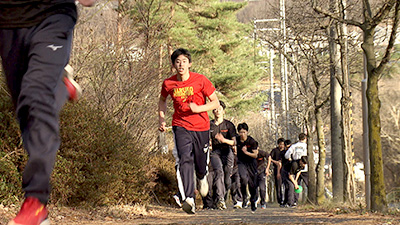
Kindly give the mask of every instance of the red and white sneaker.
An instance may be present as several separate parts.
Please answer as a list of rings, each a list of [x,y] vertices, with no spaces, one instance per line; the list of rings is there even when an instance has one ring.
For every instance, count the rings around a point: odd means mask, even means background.
[[[69,101],[74,102],[76,102],[80,97],[82,93],[82,90],[80,86],[73,78],[73,69],[68,63],[64,69],[63,77],[64,76],[63,80],[69,93]]]
[[[22,205],[22,206],[19,212],[15,218],[8,223],[8,225],[50,225],[50,222],[48,218],[48,212],[46,208],[37,198],[31,197],[27,197]]]

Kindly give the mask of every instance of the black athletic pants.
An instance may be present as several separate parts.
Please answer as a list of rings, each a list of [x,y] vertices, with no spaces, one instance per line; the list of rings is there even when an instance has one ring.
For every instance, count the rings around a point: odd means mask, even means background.
[[[28,161],[23,173],[22,185],[26,197],[30,196],[38,198],[42,203],[46,204],[48,200],[50,191],[50,178],[54,165],[57,151],[60,145],[59,130],[59,112],[68,98],[68,93],[62,80],[63,70],[69,60],[73,30],[75,22],[69,15],[57,14],[47,18],[38,25],[29,28],[7,29],[0,29],[0,54],[7,82],[16,111],[20,126],[24,146],[29,156]]]
[[[293,182],[289,179],[289,172],[285,171],[287,170],[282,169],[281,174],[283,181],[283,182],[285,186],[285,203],[289,205],[289,206],[293,206],[295,202],[295,197],[294,186]]]
[[[215,203],[213,197],[214,195],[215,197],[215,188],[213,185],[213,184],[215,177],[214,171],[210,168],[209,173],[207,176],[207,180],[209,185],[209,190],[207,196],[203,197],[202,196],[203,204],[203,209],[208,209],[215,208]]]
[[[231,184],[230,191],[232,200],[235,205],[238,202],[243,202],[242,197],[240,189],[240,178],[238,170],[238,169],[237,165],[236,167],[233,167],[231,178]]]
[[[301,172],[298,180],[298,185],[301,185],[301,181],[303,181],[306,186],[308,187],[308,172]],[[295,193],[295,201],[297,204],[299,197],[299,193]]]
[[[278,173],[278,170],[275,166],[273,170],[274,172],[274,181],[276,193],[277,201],[280,205],[281,204],[283,203],[282,192],[282,174],[279,178],[277,177]]]
[[[190,131],[182,127],[174,126],[173,128],[175,144],[176,149],[179,160],[177,167],[177,175],[178,187],[183,201],[188,197],[194,198],[195,183],[194,172],[195,172],[198,179],[202,179],[207,174],[208,168],[209,156],[208,152],[209,146],[209,131]]]
[[[266,203],[266,177],[265,170],[262,172],[258,172],[257,178],[257,182],[259,190],[260,198],[260,203],[261,205],[265,205]]]
[[[227,152],[220,152],[222,151],[218,149],[214,149],[212,150],[210,158],[211,164],[213,168],[215,179],[214,177],[214,182],[213,186],[215,186],[215,200],[217,200],[221,198],[225,198],[226,191],[230,189],[231,183],[231,176],[233,167],[234,159],[234,155],[232,151],[230,150]]]
[[[248,163],[238,162],[238,168],[240,179],[240,185],[241,185],[240,189],[242,197],[242,201],[244,205],[244,207],[247,201],[247,184],[250,194],[250,200],[251,204],[256,202],[258,198],[257,189],[257,162],[255,161],[251,163]]]

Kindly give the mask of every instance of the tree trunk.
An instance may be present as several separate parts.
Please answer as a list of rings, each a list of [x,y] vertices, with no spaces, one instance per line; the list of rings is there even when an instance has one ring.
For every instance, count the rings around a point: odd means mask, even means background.
[[[325,200],[325,176],[324,169],[326,157],[325,139],[325,135],[323,130],[324,126],[324,124],[322,114],[322,110],[319,106],[315,111],[316,123],[317,137],[318,141],[319,155],[319,160],[317,166],[317,172],[316,189],[316,193],[317,203],[321,205]]]
[[[343,202],[344,198],[343,197],[344,189],[343,162],[341,128],[340,124],[341,122],[341,108],[340,104],[341,94],[341,89],[338,81],[336,76],[340,77],[341,68],[339,67],[340,57],[338,51],[338,47],[336,43],[337,37],[336,22],[329,29],[330,65],[331,67],[330,72],[331,76],[330,80],[331,90],[331,144],[332,166],[332,185],[334,200],[336,202]]]
[[[380,104],[378,86],[379,74],[375,73],[376,65],[376,60],[373,39],[375,31],[374,28],[366,29],[364,31],[364,41],[362,45],[365,54],[368,74],[368,85],[367,89],[368,111],[369,139],[369,143],[371,175],[371,210],[376,211],[386,211],[386,194],[385,190],[383,168],[382,151],[380,131],[381,131],[380,110]]]
[[[341,57],[342,79],[342,89],[341,110],[342,122],[341,120],[342,132],[342,142],[343,160],[344,180],[344,201],[348,202],[353,204],[355,200],[355,185],[353,165],[353,158],[352,137],[351,114],[350,116],[351,108],[350,87],[349,83],[348,64],[348,55],[347,24],[340,23],[339,26],[340,35],[339,38]],[[345,7],[345,1],[343,0],[342,4],[338,4],[342,7]],[[341,9],[342,13],[345,14],[345,9]],[[343,15],[344,18],[347,15]]]
[[[313,150],[313,138],[312,125],[310,121],[312,121],[312,111],[310,111],[307,115],[306,123],[307,133],[308,133],[307,144],[308,165],[308,198],[311,203],[316,203],[316,179],[315,166]]]

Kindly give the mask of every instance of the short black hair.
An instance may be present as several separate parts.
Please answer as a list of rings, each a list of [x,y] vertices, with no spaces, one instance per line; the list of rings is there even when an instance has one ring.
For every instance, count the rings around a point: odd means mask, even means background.
[[[307,156],[303,156],[300,158],[300,162],[301,160],[304,164],[308,164],[308,157]]]
[[[284,144],[285,140],[284,138],[279,138],[277,141],[278,146],[281,142],[283,142]]]
[[[245,123],[240,123],[237,128],[238,132],[243,129],[247,131],[249,130],[247,129],[249,129],[247,124]]]
[[[286,146],[291,144],[292,143],[291,140],[288,139],[284,141],[285,145]]]
[[[221,105],[224,110],[225,110],[226,106],[224,102],[220,100],[219,99],[220,107]]]
[[[183,55],[189,59],[189,63],[191,63],[191,56],[190,52],[186,49],[182,48],[179,48],[177,49],[172,53],[171,58],[172,63],[174,63],[177,58],[181,55]]]
[[[306,139],[307,137],[308,136],[304,133],[300,133],[298,136],[299,140],[301,141]]]

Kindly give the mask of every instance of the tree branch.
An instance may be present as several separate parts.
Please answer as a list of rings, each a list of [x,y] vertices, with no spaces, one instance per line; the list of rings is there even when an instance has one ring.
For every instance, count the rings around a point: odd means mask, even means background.
[[[395,3],[398,1],[397,0],[390,0],[384,4],[379,10],[377,13],[372,19],[371,23],[374,27],[378,25],[382,20],[386,18],[387,15],[391,10],[394,4],[399,5]],[[397,12],[396,13],[397,15]]]
[[[371,21],[372,17],[372,12],[371,7],[368,0],[363,0],[363,11],[364,19],[367,21]]]
[[[394,20],[390,37],[388,45],[386,49],[385,54],[378,66],[374,71],[380,74],[383,71],[384,67],[389,61],[391,57],[393,50],[394,45],[397,33],[397,30],[399,26],[400,14],[400,3],[397,2],[395,5],[395,13]]]
[[[299,73],[296,63],[291,59],[289,55],[282,50],[282,48],[280,48],[277,46],[271,41],[267,39],[265,41],[269,44],[270,44],[273,49],[278,50],[278,52],[284,56],[293,67],[295,69],[296,73]]]
[[[324,101],[317,105],[316,104],[316,109],[322,108],[330,99],[330,95],[328,95]]]
[[[316,4],[316,0],[311,0],[312,2],[312,7],[316,13],[322,14],[327,17],[331,18],[339,22],[344,23],[350,25],[356,26],[362,28],[363,24],[359,22],[354,20],[344,19],[339,16],[338,16],[335,14],[324,10]]]

